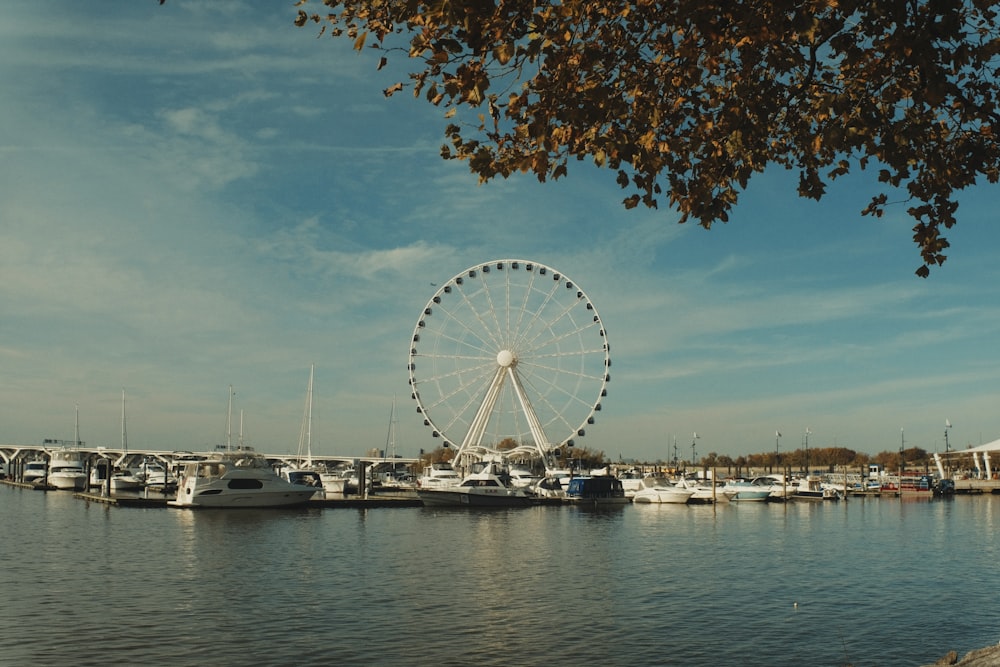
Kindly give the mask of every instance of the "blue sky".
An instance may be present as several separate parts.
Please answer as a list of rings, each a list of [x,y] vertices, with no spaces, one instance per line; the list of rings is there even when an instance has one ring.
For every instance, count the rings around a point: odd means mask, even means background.
[[[843,446],[870,453],[899,448],[901,428],[907,445],[943,451],[946,419],[951,446],[975,445],[1000,437],[1000,307],[995,186],[964,192],[948,261],[925,281],[912,275],[919,264],[904,206],[895,206],[880,221],[858,215],[878,186],[870,172],[839,182],[820,204],[796,197],[794,174],[774,170],[754,179],[728,223],[709,230],[677,223],[674,211],[624,210],[613,174],[575,161],[566,180],[540,185],[531,175],[480,185],[464,164],[440,160],[444,112],[401,92],[387,101],[380,91],[403,77],[408,64],[399,59],[377,73],[375,52],[354,53],[347,40],[316,39],[314,27],[294,28],[294,3],[148,2],[6,2],[0,14],[0,442],[27,444],[74,435],[74,406],[79,405],[81,438],[92,445],[119,444],[121,391],[127,391],[130,447],[207,450],[225,438],[229,384],[244,415],[244,440],[268,452],[296,451],[310,363],[316,363],[314,453],[356,455],[385,444],[393,396],[398,397],[397,453],[408,457],[437,445],[409,399],[405,356],[413,326],[437,284],[478,263],[501,258],[528,258],[561,270],[585,290],[601,314],[612,348],[612,381],[597,422],[579,444],[627,458],[668,458],[675,437],[684,458],[697,431],[697,453],[741,454],[773,450],[780,429],[782,452],[800,447],[807,427],[811,446]]]

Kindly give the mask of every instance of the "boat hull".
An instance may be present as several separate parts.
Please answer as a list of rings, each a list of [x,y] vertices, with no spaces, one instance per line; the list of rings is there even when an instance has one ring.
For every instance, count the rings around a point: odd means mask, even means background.
[[[470,492],[466,489],[431,489],[421,488],[417,490],[417,497],[427,506],[476,507],[526,507],[532,504],[531,498],[522,494],[500,493],[480,493]]]
[[[669,489],[651,489],[647,488],[636,493],[632,500],[637,504],[649,503],[650,504],[687,504],[694,494],[690,491],[685,491]]]
[[[86,474],[82,472],[74,473],[65,473],[55,472],[49,475],[48,484],[53,487],[60,490],[85,491],[88,485],[88,478]]]
[[[770,494],[770,490],[756,491],[750,491],[740,490],[731,498],[731,502],[766,502]]]
[[[190,498],[180,498],[168,502],[176,507],[203,508],[259,508],[288,507],[305,504],[310,500],[316,491],[315,489],[304,489],[300,491],[283,491],[231,492],[215,493],[211,491],[193,494]]]

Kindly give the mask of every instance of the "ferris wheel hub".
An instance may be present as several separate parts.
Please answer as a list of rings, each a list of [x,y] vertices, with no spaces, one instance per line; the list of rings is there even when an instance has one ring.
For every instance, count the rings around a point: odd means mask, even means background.
[[[508,368],[515,364],[516,359],[512,351],[505,349],[497,353],[497,363],[504,368]]]

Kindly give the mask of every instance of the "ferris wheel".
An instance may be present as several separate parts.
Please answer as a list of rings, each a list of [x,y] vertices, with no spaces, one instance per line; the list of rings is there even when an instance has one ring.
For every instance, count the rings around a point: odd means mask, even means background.
[[[408,367],[411,392],[426,426],[449,447],[457,447],[456,460],[465,455],[478,459],[488,453],[547,457],[553,450],[573,443],[595,419],[610,380],[610,349],[603,324],[594,305],[581,288],[559,271],[536,262],[516,259],[502,259],[480,264],[460,272],[438,288],[421,312],[412,335]]]

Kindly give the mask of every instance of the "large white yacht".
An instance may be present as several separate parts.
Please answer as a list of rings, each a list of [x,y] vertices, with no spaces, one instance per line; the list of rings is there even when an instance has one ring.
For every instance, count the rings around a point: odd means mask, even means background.
[[[179,507],[246,508],[284,507],[302,504],[308,501],[317,491],[316,487],[295,484],[280,478],[261,457],[243,452],[232,452],[204,460],[187,462],[181,472],[176,499],[169,501],[170,505]]]
[[[64,448],[52,451],[50,461],[48,479],[48,485],[63,490],[83,491],[87,489],[89,481],[84,465],[82,453],[75,449]]]

